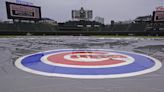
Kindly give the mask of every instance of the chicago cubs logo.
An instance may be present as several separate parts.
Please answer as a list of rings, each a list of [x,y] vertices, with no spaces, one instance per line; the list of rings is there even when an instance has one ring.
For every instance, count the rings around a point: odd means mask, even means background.
[[[139,75],[149,73],[158,70],[162,65],[159,61],[154,58],[144,55],[135,53],[119,51],[107,50],[101,50],[103,49],[97,50],[74,50],[68,49],[70,50],[53,50],[44,52],[40,52],[35,54],[25,56],[18,59],[15,63],[16,67],[17,67],[22,70],[32,73],[47,76],[67,77],[72,78],[94,79],[103,78],[114,78],[127,77]]]

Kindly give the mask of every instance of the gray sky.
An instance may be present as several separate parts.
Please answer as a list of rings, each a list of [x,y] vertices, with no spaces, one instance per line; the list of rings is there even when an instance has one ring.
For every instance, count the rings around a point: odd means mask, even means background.
[[[81,5],[82,6],[86,9],[90,9],[93,10],[93,15],[94,17],[99,16],[104,17],[106,23],[110,23],[111,20],[120,21],[132,19],[134,19],[138,16],[141,16],[148,15],[152,14],[152,11],[155,10],[155,7],[160,6],[164,6],[164,0],[25,0],[23,1],[28,1],[34,3],[34,5],[37,5],[42,7],[42,16],[44,17],[48,17],[60,22],[66,21],[71,19],[71,10],[74,9],[80,9]]]

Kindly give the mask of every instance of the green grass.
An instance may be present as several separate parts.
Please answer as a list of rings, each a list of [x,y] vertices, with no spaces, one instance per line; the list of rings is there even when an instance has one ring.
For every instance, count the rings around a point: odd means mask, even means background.
[[[110,35],[98,35],[94,37],[99,37],[112,38],[129,38],[127,37],[136,38],[164,38],[164,36],[122,36]]]
[[[133,38],[164,38],[164,36],[123,36],[109,35],[98,35],[94,36],[93,34],[93,37],[98,37],[111,38],[130,38],[128,37]],[[20,37],[24,37],[27,35],[22,36],[18,35],[0,35],[0,38],[13,38]],[[41,36],[43,35],[39,35],[37,36]],[[50,35],[48,36],[52,36],[54,35]],[[36,35],[31,35],[34,36]],[[55,36],[57,36],[56,34]],[[65,36],[67,36],[66,34]],[[69,34],[68,36],[70,36]],[[60,36],[60,35],[59,34],[59,36]]]
[[[0,38],[14,38],[18,36],[12,35],[0,35]]]

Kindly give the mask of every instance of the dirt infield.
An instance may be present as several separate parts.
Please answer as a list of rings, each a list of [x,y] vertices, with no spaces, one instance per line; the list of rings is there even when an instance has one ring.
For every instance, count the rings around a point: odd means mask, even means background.
[[[47,77],[33,74],[25,72],[16,68],[14,64],[15,60],[22,56],[35,53],[49,50],[64,49],[108,49],[124,51],[134,52],[148,55],[157,59],[161,61],[163,65],[164,59],[164,38],[144,38],[140,37],[136,38],[132,37],[111,38],[111,37],[77,36],[20,36],[18,37],[1,37],[0,40],[0,92],[164,92],[164,87],[163,89],[164,81],[164,68],[162,67],[161,69],[151,73],[132,77],[125,78],[109,79],[75,79],[55,77]]]

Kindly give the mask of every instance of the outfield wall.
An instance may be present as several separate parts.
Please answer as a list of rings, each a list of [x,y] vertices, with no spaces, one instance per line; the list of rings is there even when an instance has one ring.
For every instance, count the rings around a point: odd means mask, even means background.
[[[35,35],[140,35],[138,36],[156,35],[163,36],[164,34],[164,30],[159,29],[157,30],[155,29],[145,30],[146,25],[144,24],[124,24],[126,25],[122,24],[112,26],[98,27],[81,28],[79,27],[69,26],[61,27],[52,25],[44,24],[25,23],[18,23],[12,24],[4,23],[0,23],[0,35],[28,35],[26,34]]]

